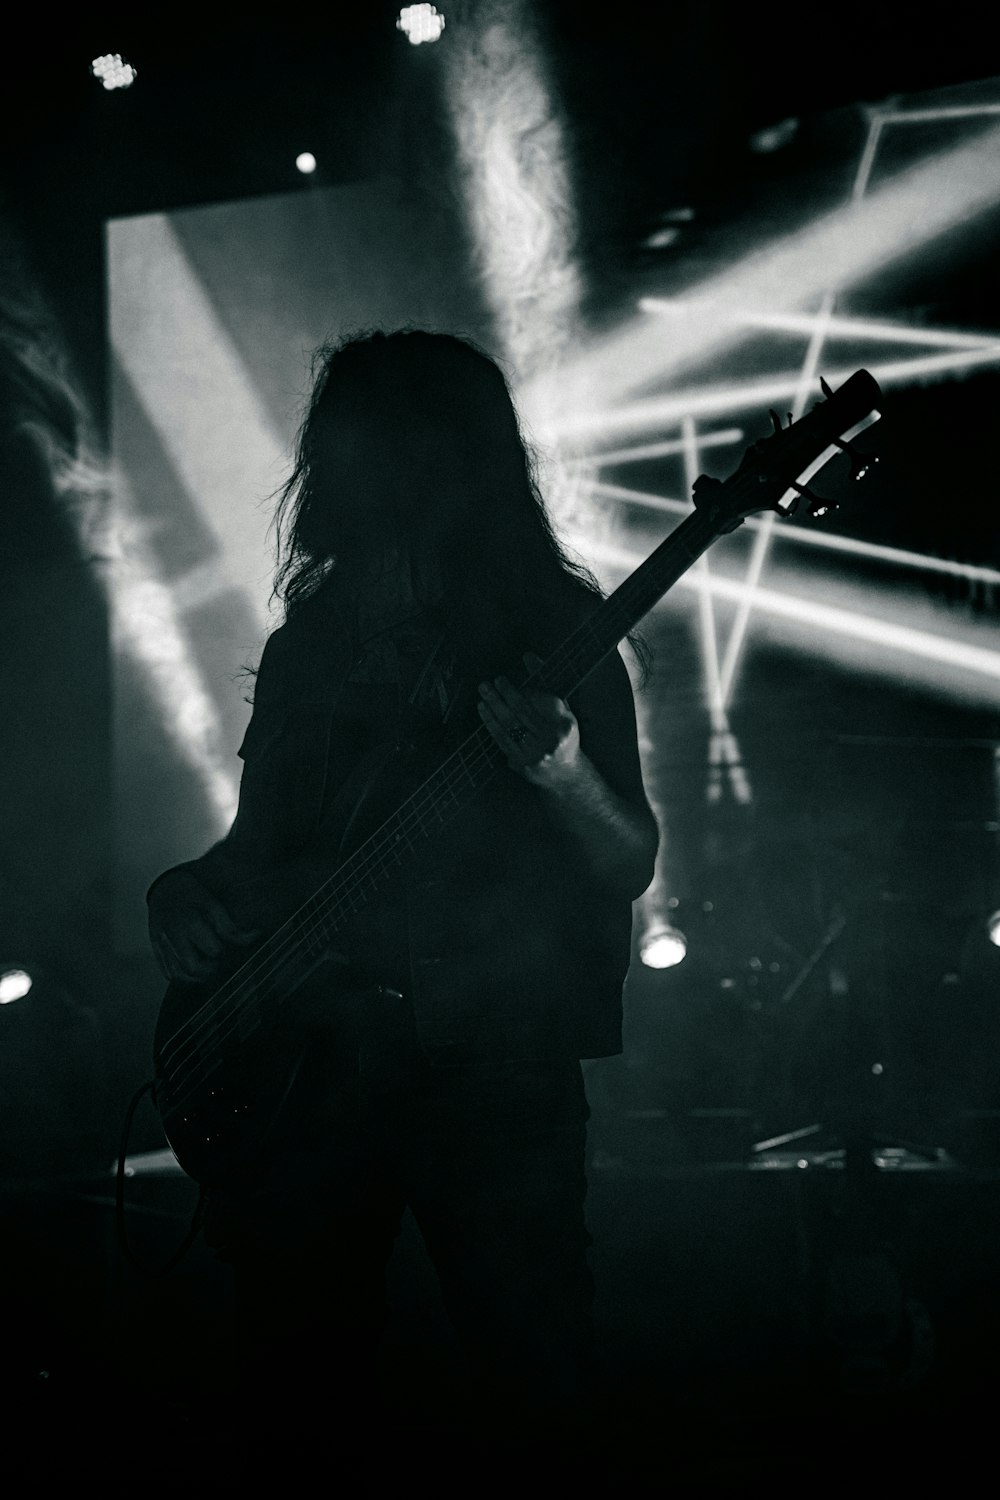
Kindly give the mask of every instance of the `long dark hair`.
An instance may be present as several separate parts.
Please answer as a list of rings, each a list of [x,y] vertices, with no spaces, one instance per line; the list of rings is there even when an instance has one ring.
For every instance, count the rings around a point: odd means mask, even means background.
[[[385,541],[408,549],[422,606],[451,626],[473,654],[544,648],[555,633],[603,596],[594,577],[565,553],[553,529],[538,487],[535,459],[522,431],[506,379],[497,362],[466,338],[418,329],[367,332],[321,348],[314,357],[312,390],[297,438],[293,471],[280,492],[275,518],[279,554],[274,589],[290,619],[307,601],[357,575],[357,566]]]

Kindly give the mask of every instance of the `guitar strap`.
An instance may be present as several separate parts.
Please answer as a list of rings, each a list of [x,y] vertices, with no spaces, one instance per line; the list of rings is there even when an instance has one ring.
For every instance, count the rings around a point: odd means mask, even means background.
[[[433,642],[422,667],[416,679],[408,700],[408,708],[413,711],[418,706],[430,673],[441,653],[446,637],[446,631],[441,631]],[[443,674],[439,674],[436,686],[437,694],[442,710],[442,717],[446,719],[449,706]]]
[[[401,737],[406,738],[405,730],[414,725],[421,703],[426,701],[431,684],[430,680],[435,668],[439,668],[432,690],[438,701],[441,726],[445,727],[451,722],[458,706],[463,697],[462,684],[456,683],[449,692],[448,678],[454,674],[454,661],[441,661],[446,643],[452,636],[450,620],[433,639],[408,698],[401,726]]]

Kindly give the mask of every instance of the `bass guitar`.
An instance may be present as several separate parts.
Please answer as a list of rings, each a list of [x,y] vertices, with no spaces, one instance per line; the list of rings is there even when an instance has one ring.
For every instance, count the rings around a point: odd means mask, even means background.
[[[203,1185],[218,1183],[249,1164],[280,1110],[294,1078],[297,1054],[289,1042],[293,1008],[306,980],[340,951],[351,927],[407,860],[458,816],[505,765],[504,755],[483,724],[454,748],[324,879],[314,877],[305,899],[294,899],[259,946],[234,953],[208,984],[170,983],[161,1004],[154,1033],[153,1099],[167,1139],[183,1171]],[[522,682],[566,699],[720,535],[734,531],[746,518],[769,510],[787,518],[805,498],[813,515],[827,508],[809,489],[810,479],[841,450],[851,452],[856,476],[865,467],[850,442],[880,415],[881,392],[869,372],[859,369],[835,393],[823,384],[824,398],[799,420],[784,427],[773,412],[774,431],[747,448],[737,469],[724,482],[701,476],[693,490],[693,510],[635,571]],[[336,976],[331,968],[330,985],[324,984],[324,1003],[335,1003]]]

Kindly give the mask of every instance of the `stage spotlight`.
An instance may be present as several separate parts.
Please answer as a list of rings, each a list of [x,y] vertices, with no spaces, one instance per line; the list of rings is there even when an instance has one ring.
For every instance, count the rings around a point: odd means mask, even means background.
[[[17,967],[5,967],[0,972],[0,1005],[6,1005],[26,996],[32,988],[32,978],[24,969]]]
[[[404,32],[412,46],[435,41],[440,37],[445,25],[445,17],[437,11],[434,5],[425,3],[408,6],[402,9],[396,23],[396,28]]]
[[[101,81],[105,90],[110,90],[130,87],[137,77],[137,71],[131,64],[124,62],[120,54],[107,54],[93,60],[90,67],[93,76]]]
[[[750,136],[749,145],[751,151],[758,154],[769,154],[781,149],[792,141],[798,132],[799,122],[797,118],[789,117],[780,122],[761,129]]]
[[[657,921],[650,926],[644,934],[639,944],[639,955],[644,966],[655,969],[664,969],[676,966],[685,958],[687,950],[686,938],[680,931],[665,921]]]
[[[668,248],[677,242],[680,237],[681,230],[677,226],[668,225],[657,229],[642,241],[643,248],[652,249]]]
[[[304,152],[297,155],[295,164],[298,170],[304,174],[310,174],[316,170],[317,164],[315,156],[309,152]]]
[[[996,910],[989,918],[987,924],[987,932],[990,942],[996,946],[1000,947],[1000,910]]]

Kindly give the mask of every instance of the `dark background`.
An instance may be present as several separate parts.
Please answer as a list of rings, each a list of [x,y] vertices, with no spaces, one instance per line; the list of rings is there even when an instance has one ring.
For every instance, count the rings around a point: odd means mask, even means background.
[[[607,1425],[625,1482],[730,1487],[856,1470],[883,1484],[909,1471],[952,1476],[976,1454],[993,1383],[997,1332],[998,952],[983,940],[983,918],[998,906],[997,696],[904,677],[857,652],[820,662],[773,624],[754,627],[731,717],[755,792],[751,808],[704,802],[709,733],[691,596],[680,594],[646,626],[655,666],[645,693],[648,780],[667,821],[688,958],[676,971],[631,971],[625,1056],[590,1066],[592,1217],[603,1343],[613,1378]],[[395,9],[369,3],[300,17],[153,10],[53,20],[25,15],[3,98],[2,248],[4,269],[2,548],[6,726],[0,775],[2,957],[38,974],[31,1007],[4,1007],[4,1269],[13,1326],[4,1368],[18,1401],[82,1472],[106,1479],[185,1474],[202,1431],[190,1405],[210,1414],[217,1372],[211,1338],[225,1314],[225,1280],[199,1248],[172,1277],[152,1282],[127,1265],[115,1237],[111,1168],[128,1099],[145,1077],[159,983],[149,961],[115,952],[112,667],[103,579],[107,536],[80,532],[26,423],[106,453],[109,400],[102,237],[106,219],[311,189],[292,164],[298,149],[314,150],[326,184],[405,172],[436,212],[456,212],[445,121],[429,81],[433,48],[410,48],[394,27]],[[1000,102],[1000,57],[979,8],[950,6],[930,24],[913,7],[844,5],[791,13],[716,3],[628,8],[545,3],[533,9],[567,129],[589,320],[610,327],[640,293],[679,289],[727,258],[747,222],[790,224],[847,196],[869,106],[894,98]],[[861,494],[831,471],[841,508],[830,530],[959,561],[998,566],[994,440],[998,376],[989,372],[891,391],[877,439],[881,464]],[[851,295],[850,313],[989,333],[997,330],[997,211],[958,240]],[[407,1415],[452,1389],[451,1345],[419,1245],[407,1235],[397,1262],[389,1378]],[[165,1172],[130,1179],[131,1233],[146,1259],[160,1263],[185,1232],[192,1185]],[[956,632],[990,630],[995,593],[915,570],[905,598],[948,607]],[[86,71],[90,57],[118,50],[140,70],[134,89],[106,95]],[[898,587],[895,571],[852,559],[848,580],[874,597]],[[683,477],[668,465],[605,477],[676,495]],[[623,510],[615,525],[641,554],[660,534],[647,514]],[[675,246],[656,252],[646,242],[665,213],[694,208]],[[799,126],[783,151],[753,150],[754,133],[793,117]],[[162,1145],[152,1116],[137,1116],[132,1147],[143,1153]],[[38,1475],[59,1472],[53,1447],[22,1445]],[[762,1154],[755,1145],[815,1125],[823,1129]],[[455,32],[477,7],[445,11]],[[831,563],[809,562],[817,589]]]

